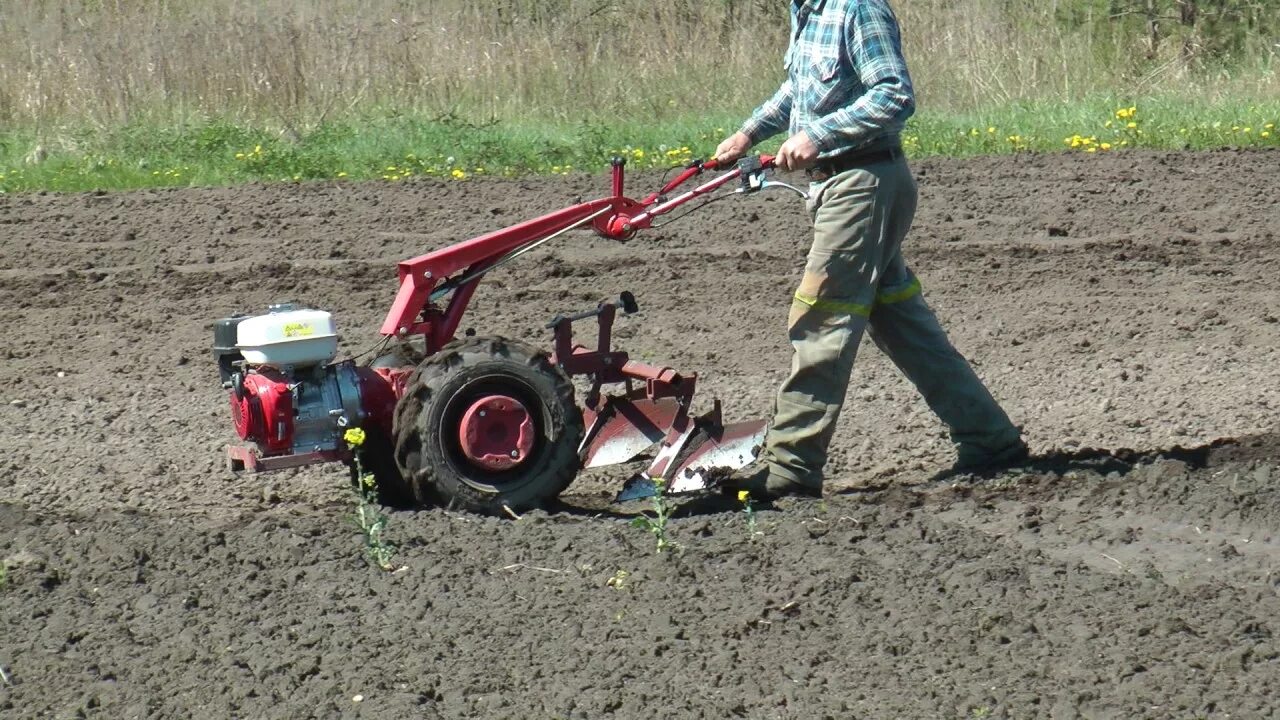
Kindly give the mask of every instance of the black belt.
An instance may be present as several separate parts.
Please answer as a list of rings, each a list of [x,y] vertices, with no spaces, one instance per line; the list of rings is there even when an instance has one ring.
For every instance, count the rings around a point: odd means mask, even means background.
[[[824,181],[836,175],[855,168],[882,162],[892,162],[905,156],[900,146],[866,152],[857,152],[825,159],[804,171],[812,181]]]

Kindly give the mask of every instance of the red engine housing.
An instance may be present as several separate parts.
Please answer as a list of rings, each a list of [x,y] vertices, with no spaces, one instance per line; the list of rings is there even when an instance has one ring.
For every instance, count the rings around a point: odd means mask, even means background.
[[[386,437],[390,437],[396,405],[403,394],[407,380],[414,370],[414,365],[404,367],[364,367],[356,368],[358,389],[364,418],[363,427],[373,427],[383,432]]]
[[[282,373],[271,368],[263,368],[244,377],[240,387],[233,389],[230,395],[231,412],[235,429],[240,438],[256,443],[266,456],[290,451],[293,440],[293,399],[288,380]]]
[[[344,427],[359,427],[378,430],[389,438],[396,404],[412,368],[356,367],[351,363],[340,363],[297,377],[268,366],[259,367],[234,381],[229,400],[234,427],[240,439],[253,443],[253,448],[231,448],[231,458],[249,466],[265,469],[298,465],[306,457],[311,461],[340,459],[347,456],[347,446],[343,438]],[[339,423],[337,415],[345,416],[346,425]],[[284,463],[285,455],[292,459]]]

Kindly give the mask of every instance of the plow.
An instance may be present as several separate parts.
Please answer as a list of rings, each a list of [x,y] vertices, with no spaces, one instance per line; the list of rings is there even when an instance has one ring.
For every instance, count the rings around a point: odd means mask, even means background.
[[[693,412],[698,374],[638,361],[612,345],[615,318],[639,312],[637,297],[626,291],[585,311],[556,315],[544,324],[553,344],[549,352],[500,336],[457,332],[484,275],[573,230],[589,230],[604,238],[625,241],[691,201],[702,200],[686,213],[729,194],[758,192],[774,187],[805,193],[772,177],[773,158],[759,154],[722,168],[713,160],[692,162],[658,190],[636,200],[625,195],[625,160],[612,160],[611,193],[398,263],[398,292],[378,332],[384,337],[368,361],[337,360],[338,340],[332,313],[282,302],[260,315],[239,314],[215,321],[213,352],[240,442],[226,448],[232,471],[262,472],[326,462],[344,463],[372,474],[384,503],[401,506],[444,506],[485,514],[516,513],[547,505],[565,491],[580,471],[646,459],[647,465],[620,483],[618,501],[648,497],[657,492],[679,494],[703,491],[758,458],[767,428],[766,420],[726,421],[718,398],[705,413]],[[595,322],[595,343],[575,343],[575,327]],[[354,447],[347,440],[349,430],[360,429],[364,440]]]

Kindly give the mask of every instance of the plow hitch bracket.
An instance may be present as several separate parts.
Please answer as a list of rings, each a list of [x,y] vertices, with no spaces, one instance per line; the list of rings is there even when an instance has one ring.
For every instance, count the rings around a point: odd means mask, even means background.
[[[550,324],[555,336],[554,363],[569,375],[589,375],[591,383],[584,399],[583,417],[586,430],[578,453],[584,469],[629,462],[653,447],[657,447],[649,466],[628,480],[617,497],[618,501],[651,496],[656,490],[655,480],[666,478],[669,493],[687,493],[711,487],[727,472],[746,466],[757,456],[768,425],[762,420],[724,425],[720,400],[714,400],[712,410],[698,417],[691,414],[698,377],[695,373],[686,375],[668,367],[655,366],[631,360],[627,353],[611,348],[612,327],[619,304],[628,315],[639,309],[634,297],[625,291],[618,302],[602,302],[596,309],[570,315],[557,315]],[[572,322],[595,316],[599,325],[595,350],[573,343]],[[624,384],[624,391],[618,394],[603,394],[604,385]]]

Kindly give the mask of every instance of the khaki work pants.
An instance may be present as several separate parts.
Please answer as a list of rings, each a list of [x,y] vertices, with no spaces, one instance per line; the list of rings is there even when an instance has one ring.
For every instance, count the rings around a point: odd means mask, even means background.
[[[966,361],[953,347],[922,295],[920,284],[903,259],[900,246],[913,220],[917,202],[917,186],[904,158],[850,170],[811,187],[810,211],[814,226],[814,240],[789,319],[789,333],[794,352],[791,372],[777,395],[775,418],[765,443],[770,474],[813,487],[820,487],[829,446],[846,393],[857,349],[868,325],[874,342],[917,388],[936,415],[947,425],[962,460],[982,458],[1018,442],[1020,434]]]

